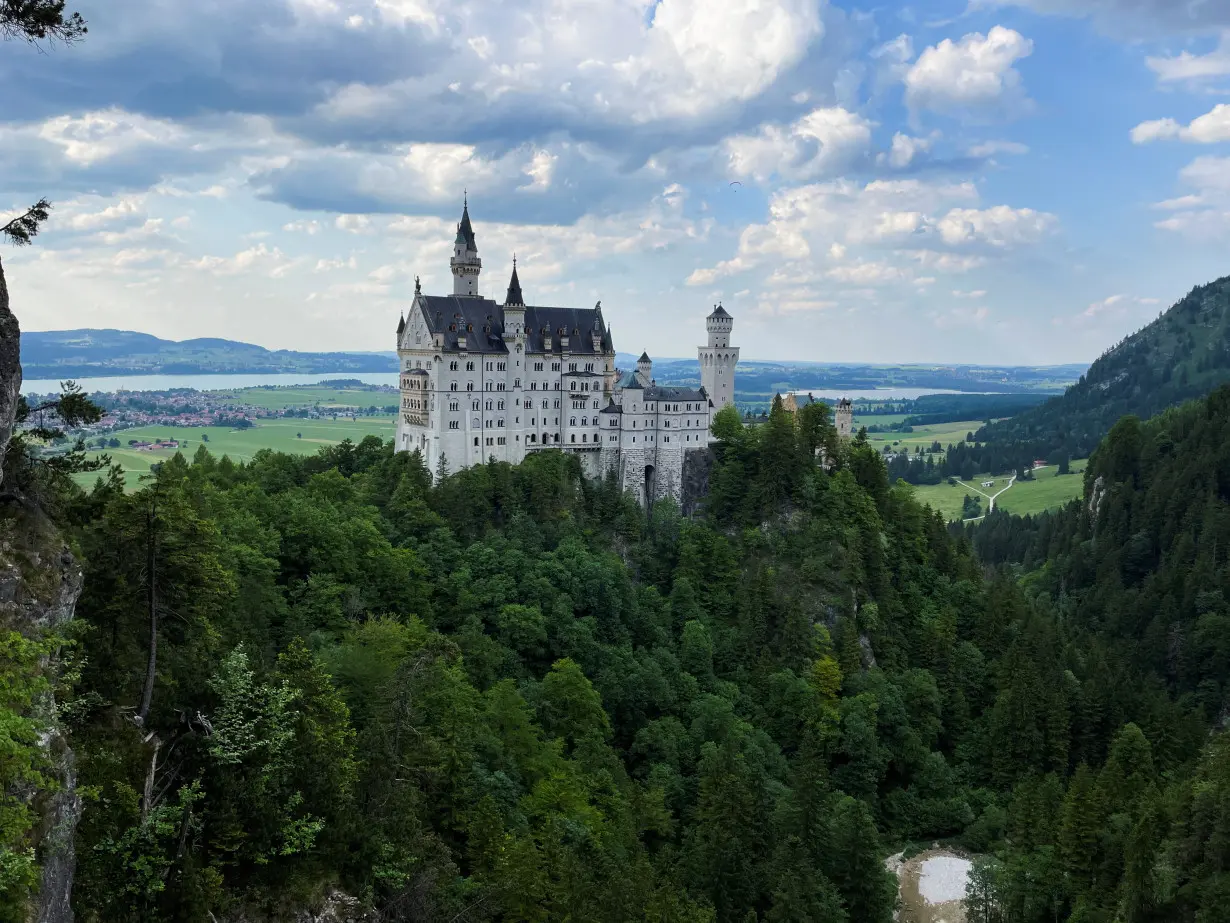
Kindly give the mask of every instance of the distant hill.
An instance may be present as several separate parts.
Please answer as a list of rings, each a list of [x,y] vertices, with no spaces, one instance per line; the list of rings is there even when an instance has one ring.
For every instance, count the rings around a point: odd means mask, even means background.
[[[219,338],[207,338],[173,341],[138,332],[107,329],[80,329],[76,330],[23,332],[21,339],[23,374],[26,379],[60,379],[145,374],[202,374],[225,373],[269,374],[286,373],[395,372],[397,367],[395,353],[315,353],[268,349],[256,345]]]
[[[1122,415],[1130,414],[1144,419],[1187,400],[1203,396],[1230,379],[1230,276],[1195,289],[1156,320],[1105,352],[1067,392],[1021,414],[983,427],[976,434],[976,439],[998,450],[1017,464],[1039,457],[1057,461],[1062,457],[1077,458],[1088,456]]]

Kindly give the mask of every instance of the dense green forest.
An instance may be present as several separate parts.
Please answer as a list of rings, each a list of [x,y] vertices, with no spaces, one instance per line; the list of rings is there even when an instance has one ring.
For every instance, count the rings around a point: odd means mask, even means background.
[[[1095,361],[1084,376],[1063,394],[1031,410],[981,428],[975,436],[989,451],[1006,456],[1005,470],[1041,457],[1051,461],[1087,457],[1122,415],[1131,414],[1144,419],[1187,400],[1203,396],[1230,379],[1230,276],[1194,289],[1152,323],[1123,340]]]
[[[77,755],[85,811],[77,831],[76,913],[81,921],[283,919],[336,886],[394,920],[890,921],[896,892],[882,859],[904,844],[948,837],[981,854],[974,920],[1219,920],[1228,846],[1210,833],[1230,824],[1230,752],[1206,734],[1221,717],[1230,632],[1220,586],[1227,549],[1226,479],[1187,480],[1190,516],[1150,506],[1145,471],[1177,461],[1197,430],[1205,446],[1230,445],[1230,394],[1168,418],[1192,421],[1167,443],[1158,425],[1123,424],[1089,464],[1104,497],[1096,521],[1072,515],[1071,538],[1029,579],[986,578],[967,540],[889,481],[881,458],[861,440],[839,444],[822,403],[746,428],[732,408],[722,412],[706,514],[689,521],[668,501],[647,513],[609,483],[584,479],[576,458],[545,452],[516,467],[495,463],[433,478],[418,458],[372,438],[300,458],[266,451],[246,466],[199,452],[164,464],[141,491],[127,495],[114,475],[86,495],[66,488],[57,508],[87,568],[62,719]],[[1,814],[4,856],[19,856],[24,833],[19,811]],[[13,733],[0,772],[34,760],[30,737]],[[1162,535],[1193,559],[1190,579],[1165,570]],[[14,920],[30,877],[0,878]],[[30,694],[18,669],[5,687],[7,708]],[[1209,450],[1201,471],[1230,470],[1224,449]]]

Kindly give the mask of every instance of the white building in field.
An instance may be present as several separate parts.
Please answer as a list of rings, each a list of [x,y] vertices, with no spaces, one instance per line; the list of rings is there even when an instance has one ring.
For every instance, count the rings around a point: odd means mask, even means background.
[[[398,451],[419,450],[433,473],[442,458],[450,471],[495,459],[516,464],[535,451],[558,449],[579,455],[588,474],[597,477],[614,471],[625,488],[634,490],[642,500],[680,495],[685,454],[708,447],[711,415],[734,400],[734,376],[740,350],[729,343],[734,319],[719,304],[707,318],[708,345],[699,348],[701,388],[661,387],[654,382],[649,355],[641,355],[635,371],[625,374],[615,367],[615,346],[599,302],[593,309],[525,305],[515,263],[503,305],[477,294],[481,264],[466,203],[450,260],[454,281],[452,295],[423,295],[417,279],[412,306],[397,328],[401,400],[396,439]]]

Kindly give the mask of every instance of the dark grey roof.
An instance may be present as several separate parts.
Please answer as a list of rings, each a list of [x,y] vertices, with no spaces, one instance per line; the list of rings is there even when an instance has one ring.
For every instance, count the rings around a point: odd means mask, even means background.
[[[505,300],[505,305],[524,306],[524,301],[514,258],[514,263],[512,273]]]
[[[714,309],[709,316],[711,318],[715,317],[724,318],[731,318],[731,315],[719,304]]]
[[[399,318],[399,323],[397,329],[397,333],[399,337],[404,331],[406,324],[404,316]]]
[[[475,296],[446,296],[418,295],[415,301],[422,309],[431,334],[444,333],[444,351],[456,351],[458,333],[465,334],[467,352],[508,352],[504,339],[504,309],[493,300]],[[603,326],[600,313],[594,309],[525,306],[525,321],[528,353],[544,353],[544,337],[549,335],[552,339],[550,353],[562,353],[561,336],[569,336],[568,353],[579,356],[600,355],[614,351],[609,331]],[[600,334],[599,350],[595,350],[592,333],[597,328]]]
[[[679,387],[665,387],[653,386],[644,390],[643,401],[666,401],[675,402],[684,401],[688,402],[709,400],[703,389],[695,389]]]
[[[615,404],[613,400],[611,400],[606,407],[601,410],[600,413],[622,414],[623,410],[621,406]]]
[[[429,373],[425,370],[421,369],[415,369],[408,372],[408,374],[412,376],[416,375],[421,376],[428,376]]]
[[[646,351],[642,353],[642,354],[638,361],[639,362],[652,362]]]
[[[477,251],[476,240],[468,212],[468,198],[463,205],[463,213],[461,221],[458,226],[457,242],[466,244],[467,249]]]

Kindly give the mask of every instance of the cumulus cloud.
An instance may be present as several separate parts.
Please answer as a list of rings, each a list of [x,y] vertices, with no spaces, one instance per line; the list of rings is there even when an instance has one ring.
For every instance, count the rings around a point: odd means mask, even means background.
[[[1161,83],[1181,82],[1199,84],[1222,77],[1230,76],[1230,32],[1224,32],[1217,47],[1212,51],[1202,54],[1193,54],[1186,50],[1174,56],[1150,56],[1146,58],[1146,64],[1157,76]]]
[[[1032,42],[1014,30],[997,25],[987,34],[969,33],[958,42],[947,39],[925,50],[905,75],[906,101],[912,108],[952,115],[970,114],[977,116],[1012,114],[1028,103],[1020,73],[1014,67],[1016,62],[1032,53]]]
[[[1023,155],[1029,152],[1028,146],[1017,142],[998,140],[991,140],[972,145],[968,150],[969,156],[976,158],[991,158],[998,154],[1004,154]]]
[[[740,135],[727,139],[724,146],[728,161],[729,176],[765,181],[775,176],[796,180],[811,179],[844,171],[865,155],[870,145],[873,122],[839,107],[814,110],[788,126],[764,125],[757,135]]]
[[[1158,140],[1180,140],[1195,143],[1216,143],[1230,140],[1230,104],[1219,104],[1208,113],[1193,120],[1190,124],[1185,126],[1170,118],[1144,122],[1136,126],[1130,134],[1134,143],[1143,144]]]
[[[1230,237],[1230,157],[1205,156],[1197,158],[1179,172],[1180,181],[1194,192],[1156,204],[1157,208],[1170,212],[1170,216],[1155,223],[1157,228],[1202,241]]]

